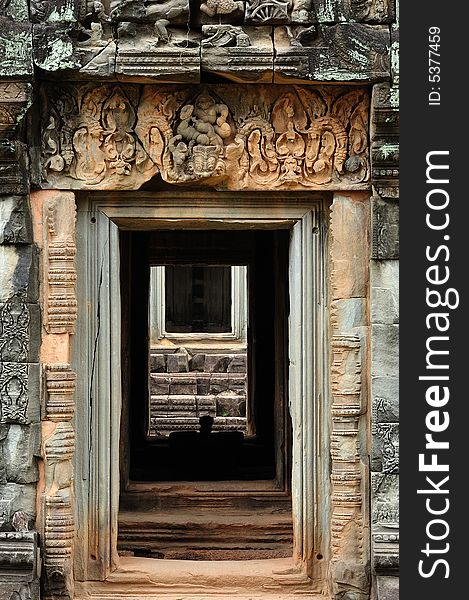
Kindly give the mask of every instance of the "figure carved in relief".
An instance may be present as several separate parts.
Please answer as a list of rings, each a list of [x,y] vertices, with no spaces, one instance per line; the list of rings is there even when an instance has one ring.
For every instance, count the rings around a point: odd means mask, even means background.
[[[242,1],[230,0],[207,0],[207,2],[200,5],[200,10],[209,16],[213,17],[217,15],[229,14],[237,10],[242,11],[244,10],[244,5]]]
[[[208,94],[202,93],[197,98],[194,104],[187,104],[180,110],[180,121],[176,129],[176,135],[169,141],[169,147],[173,157],[173,169],[170,176],[178,179],[196,176],[209,176],[213,174],[221,174],[224,170],[224,164],[219,160],[223,152],[224,146],[224,140],[231,136],[232,130],[227,120],[229,112],[226,104],[218,103]]]

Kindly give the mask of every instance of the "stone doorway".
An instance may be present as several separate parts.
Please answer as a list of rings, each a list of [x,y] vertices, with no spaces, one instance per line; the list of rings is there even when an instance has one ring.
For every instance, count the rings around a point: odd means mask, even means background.
[[[118,543],[119,555],[198,560],[241,560],[292,556],[291,483],[291,426],[288,411],[287,374],[288,262],[289,228],[270,230],[188,229],[120,232],[121,251],[123,372],[129,372],[128,384],[124,378],[121,435],[122,458]],[[248,311],[244,354],[229,355],[237,345],[216,338],[216,354],[209,335],[204,338],[205,346],[199,350],[193,343],[201,343],[194,331],[189,339],[180,332],[175,346],[160,346],[160,368],[167,367],[164,374],[151,372],[153,352],[149,323],[151,270],[154,263],[164,263],[164,268],[186,270],[200,278],[202,269],[227,270],[241,268],[245,269]],[[209,307],[212,311],[227,292],[222,281],[211,282]],[[221,412],[245,402],[249,395],[248,417],[226,416]],[[183,290],[192,299],[193,282],[186,284],[188,273],[183,271]],[[207,314],[207,307],[198,302],[196,315]],[[177,307],[188,323],[186,306]],[[165,302],[175,304],[175,299],[168,295]],[[204,290],[194,288],[201,297]]]

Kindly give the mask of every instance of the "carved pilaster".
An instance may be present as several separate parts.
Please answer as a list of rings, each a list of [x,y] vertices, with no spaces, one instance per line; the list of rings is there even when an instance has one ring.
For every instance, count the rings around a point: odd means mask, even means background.
[[[75,405],[74,400],[74,395],[76,379],[76,374],[70,370],[70,365],[66,364],[49,365],[46,371],[47,400],[46,405],[46,416],[48,420],[57,421],[69,420],[73,417]]]
[[[44,325],[48,333],[74,333],[77,307],[75,289],[76,278],[75,259],[76,252],[75,235],[75,206],[73,194],[59,193],[45,199],[43,210],[44,221],[47,225],[44,230],[45,234],[44,247]]]
[[[74,413],[74,403],[73,399],[76,376],[67,364],[47,365],[45,373],[46,387],[47,392],[45,406],[47,420],[43,424],[43,448],[45,487],[43,499],[45,599],[73,598],[72,559],[72,546],[74,534],[73,493],[72,483],[73,477],[72,461],[75,448],[75,432],[70,421]]]
[[[362,522],[362,513],[361,472],[359,458],[358,421],[361,412],[360,392],[361,386],[360,342],[358,336],[335,335],[332,342],[333,356],[331,372],[332,404],[331,456],[332,460],[332,534],[333,560],[348,558],[352,555],[361,557],[363,549],[362,542],[363,531]]]

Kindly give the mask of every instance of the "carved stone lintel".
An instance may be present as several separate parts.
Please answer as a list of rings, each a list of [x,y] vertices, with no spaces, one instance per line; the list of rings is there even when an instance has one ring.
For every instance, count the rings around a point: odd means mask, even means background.
[[[75,333],[76,305],[75,284],[76,280],[75,257],[76,252],[75,237],[75,204],[73,194],[57,193],[48,197],[44,203],[44,221],[47,225],[45,229],[44,252],[44,266],[45,270],[44,285],[44,323],[46,330],[50,333]]]
[[[52,365],[48,365],[45,372],[47,393],[46,404],[46,419],[53,421],[68,421],[73,417],[75,406],[74,396],[76,379],[76,374],[70,369],[70,365],[66,364],[56,364]]]
[[[88,85],[47,88],[48,110],[44,117],[43,171],[48,186],[72,189],[136,189],[159,172],[165,181],[176,184],[202,183],[225,189],[336,189],[345,185],[350,189],[366,189],[369,172],[368,155],[368,93],[361,88],[258,86],[255,91],[249,86],[205,86],[195,95],[192,88],[181,88],[144,86],[141,97],[133,86]]]
[[[365,81],[369,82],[388,78],[390,73],[390,61],[389,56],[390,36],[388,27],[366,25],[355,23],[346,23],[332,26],[321,25],[317,27],[317,35],[310,36],[304,43],[296,43],[296,39],[286,27],[277,27],[274,31],[275,60],[274,65],[274,83],[285,83],[291,80],[311,82]]]
[[[203,34],[201,54],[201,68],[203,72],[214,73],[229,80],[241,82],[257,82],[271,83],[273,76],[273,59],[274,53],[270,27],[245,27],[229,25],[206,25],[202,27]]]

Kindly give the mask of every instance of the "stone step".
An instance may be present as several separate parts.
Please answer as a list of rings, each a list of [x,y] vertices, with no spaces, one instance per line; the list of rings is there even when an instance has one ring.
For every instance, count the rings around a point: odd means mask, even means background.
[[[330,596],[318,589],[319,583],[315,585],[294,562],[292,558],[282,558],[266,560],[211,561],[162,560],[125,556],[120,558],[117,569],[109,574],[105,582],[96,581],[76,582],[74,599],[117,600],[292,600],[306,598],[312,600],[331,600]]]
[[[262,558],[278,558],[291,556],[293,533],[291,512],[281,512],[275,511],[242,513],[238,511],[232,512],[226,510],[206,511],[187,511],[121,512],[119,516],[118,551],[134,552],[135,556],[144,556],[158,558],[175,558],[185,560],[229,560],[230,556],[236,559],[254,559],[256,551],[262,553]]]
[[[170,417],[150,417],[150,435],[167,435],[172,432],[181,431],[199,431],[200,427],[199,418],[190,416],[180,417]],[[214,432],[221,431],[246,431],[246,418],[238,417],[215,417],[212,429]]]

